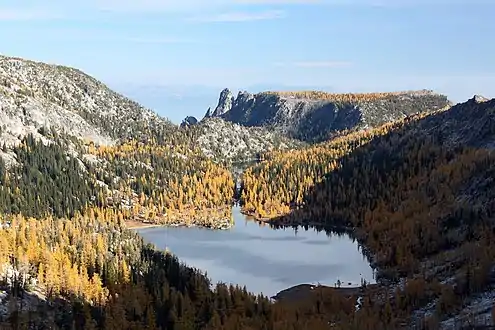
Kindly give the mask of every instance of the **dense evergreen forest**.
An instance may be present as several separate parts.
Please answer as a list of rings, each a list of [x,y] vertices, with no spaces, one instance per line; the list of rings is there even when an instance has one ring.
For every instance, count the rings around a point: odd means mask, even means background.
[[[368,131],[342,132],[331,140],[308,148],[286,152],[275,151],[262,155],[263,162],[246,170],[243,175],[242,197],[243,212],[259,219],[268,219],[287,214],[292,210],[301,208],[304,204],[304,198],[316,184],[322,180],[326,174],[334,170],[340,165],[339,160],[353,150],[370,142],[373,138],[383,135],[404,125],[406,121],[419,120],[422,115],[417,115],[400,121],[383,125]]]
[[[164,224],[187,224],[192,223],[210,227],[221,226],[221,220],[231,222],[231,212],[230,208],[234,195],[234,180],[231,172],[223,164],[216,164],[198,152],[192,150],[186,145],[180,144],[170,147],[154,144],[147,144],[135,141],[130,141],[120,145],[109,147],[105,146],[95,147],[91,143],[88,148],[89,155],[95,157],[96,162],[88,162],[89,172],[95,174],[97,182],[102,182],[108,190],[108,198],[112,205],[117,205],[127,219]]]
[[[141,141],[132,140],[112,146],[97,146],[92,143],[78,144],[51,132],[54,143],[45,144],[28,136],[13,150],[17,163],[8,167],[0,160],[0,290],[5,290],[8,312],[0,324],[5,329],[264,329],[400,329],[412,324],[422,329],[438,329],[441,320],[459,312],[473,295],[493,289],[495,257],[495,189],[492,181],[495,173],[495,155],[487,148],[495,135],[494,103],[486,102],[461,105],[446,112],[414,117],[364,132],[345,132],[328,142],[298,151],[268,154],[263,162],[245,172],[242,196],[245,211],[279,225],[334,226],[351,227],[380,270],[381,284],[364,287],[361,294],[344,295],[338,288],[317,287],[305,299],[272,303],[265,297],[251,294],[244,288],[222,284],[212,285],[200,270],[189,268],[172,255],[145,244],[138,235],[125,228],[130,220],[165,223],[190,222],[215,227],[219,217],[228,217],[234,192],[234,179],[223,163],[216,164],[179,142],[174,145],[153,140]],[[433,313],[421,312],[421,308],[432,306]],[[465,130],[468,124],[475,124],[477,129]]]
[[[4,163],[0,164],[0,206],[2,212],[37,217],[49,214],[59,217],[73,216],[76,211],[80,212],[93,207],[107,207],[112,209],[120,219],[131,221],[164,224],[196,224],[212,227],[231,222],[230,206],[234,195],[234,182],[231,172],[220,164],[216,164],[205,157],[181,144],[171,147],[150,143],[131,141],[113,146],[96,146],[91,142],[86,146],[79,144],[80,153],[84,155],[79,159],[67,155],[68,142],[66,138],[50,136],[57,142],[46,145],[29,135],[13,151],[19,164],[7,171]]]
[[[98,195],[99,189],[86,177],[79,175],[81,171],[79,162],[75,158],[67,157],[61,138],[59,144],[46,146],[41,142],[36,140],[30,135],[23,140],[22,144],[16,147],[13,151],[20,165],[12,168],[8,172],[4,163],[0,160],[0,212],[10,214],[16,214],[20,213],[30,217],[40,217],[50,214],[58,217],[69,216],[89,205],[93,196]]]

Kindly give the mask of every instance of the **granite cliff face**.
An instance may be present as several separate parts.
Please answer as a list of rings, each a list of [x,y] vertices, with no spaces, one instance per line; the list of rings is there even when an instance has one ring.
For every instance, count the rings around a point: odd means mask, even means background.
[[[446,96],[426,90],[405,92],[387,93],[352,94],[333,94],[322,92],[264,92],[256,94],[245,92],[239,92],[236,98],[231,102],[229,89],[224,89],[221,94],[217,108],[211,116],[220,118],[246,126],[259,126],[266,127],[287,136],[310,142],[318,142],[329,138],[332,133],[343,130],[369,128],[390,121],[402,118],[415,113],[442,109],[451,105]]]

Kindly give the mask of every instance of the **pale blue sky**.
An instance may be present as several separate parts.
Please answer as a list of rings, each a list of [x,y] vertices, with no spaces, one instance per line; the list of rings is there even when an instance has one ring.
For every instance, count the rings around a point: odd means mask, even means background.
[[[0,1],[0,53],[77,67],[176,121],[188,114],[200,116],[214,103],[221,88],[258,90],[267,89],[316,88],[339,92],[382,91],[428,88],[445,93],[454,101],[462,101],[477,93],[495,98],[495,0],[305,0],[204,0],[147,0],[25,1]]]

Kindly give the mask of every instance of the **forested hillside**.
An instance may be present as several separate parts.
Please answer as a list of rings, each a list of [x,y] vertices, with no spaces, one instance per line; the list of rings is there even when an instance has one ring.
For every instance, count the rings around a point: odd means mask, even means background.
[[[234,189],[234,180],[232,174],[224,166],[216,164],[199,152],[193,151],[186,146],[178,145],[172,148],[154,144],[145,144],[135,141],[120,145],[109,147],[103,146],[99,147],[89,146],[89,152],[84,158],[88,163],[87,169],[106,190],[106,203],[115,206],[123,215],[124,219],[139,220],[149,223],[164,224],[196,224],[209,227],[229,227],[231,219],[231,205],[233,201]]]
[[[8,169],[0,164],[2,218],[0,234],[0,290],[2,327],[14,329],[35,325],[39,328],[116,329],[327,329],[330,323],[337,329],[399,329],[416,323],[427,329],[448,328],[449,317],[462,314],[465,309],[477,310],[481,298],[485,309],[478,310],[478,323],[490,323],[490,289],[493,284],[494,247],[495,243],[493,191],[491,184],[495,160],[487,148],[493,141],[493,102],[478,102],[474,100],[447,111],[390,124],[366,133],[345,134],[333,141],[307,150],[306,155],[332,164],[318,171],[326,174],[319,180],[304,179],[319,170],[302,170],[308,160],[302,151],[287,160],[300,160],[293,173],[286,169],[278,174],[279,180],[289,182],[284,173],[308,182],[296,196],[302,195],[298,209],[272,221],[279,224],[313,224],[356,227],[355,234],[373,257],[383,280],[379,286],[369,286],[360,294],[344,295],[337,289],[318,287],[302,300],[271,303],[266,298],[249,294],[246,289],[219,285],[212,289],[208,280],[201,272],[182,265],[176,258],[144,245],[139,237],[125,229],[125,220],[131,216],[165,220],[159,215],[222,208],[232,196],[230,174],[194,151],[136,142],[112,146],[80,145],[83,162],[64,153],[67,136],[48,136],[57,143],[46,145],[28,136],[13,151],[23,165]],[[257,188],[244,187],[244,196],[266,194],[262,183],[270,178],[260,174]],[[281,155],[275,154],[259,167],[287,168],[290,163],[276,167]],[[470,130],[464,125],[476,125],[477,130]]]
[[[247,171],[242,194],[245,211],[258,217],[270,217],[274,224],[354,228],[354,233],[369,251],[380,270],[382,278],[394,281],[404,277],[418,277],[430,285],[437,282],[448,284],[441,293],[430,292],[422,304],[433,303],[429,308],[436,306],[437,315],[446,317],[447,312],[458,311],[474,293],[493,290],[495,276],[495,198],[495,187],[492,183],[495,173],[495,156],[493,152],[495,137],[495,100],[488,101],[475,98],[449,110],[384,126],[364,133],[348,135],[300,152],[268,155],[268,160]]]
[[[385,124],[374,129],[348,133],[344,131],[329,141],[306,148],[289,152],[278,151],[266,153],[262,155],[264,162],[247,169],[243,175],[242,197],[243,212],[260,219],[268,219],[287,214],[292,210],[301,208],[304,204],[304,198],[316,184],[322,181],[325,175],[340,166],[339,160],[357,148],[368,143],[377,137],[399,128],[410,121],[418,120],[426,115],[416,115],[403,120]]]
[[[198,224],[210,227],[229,227],[231,219],[231,205],[234,192],[234,182],[231,173],[225,168],[194,152],[157,145],[132,142],[120,145],[95,147],[92,142],[87,146],[80,145],[83,161],[67,155],[63,138],[50,137],[58,143],[46,145],[29,135],[13,151],[20,165],[7,168],[0,159],[0,205],[2,213],[15,214],[20,212],[27,216],[38,217],[46,215],[61,217],[72,216],[76,213],[95,208],[107,208],[113,211],[114,216],[126,221],[166,224]]]
[[[241,127],[215,118],[182,129],[116,93],[94,79],[74,69],[11,58],[0,57],[0,329],[309,329],[401,329],[416,324],[425,329],[452,328],[454,318],[468,323],[474,315],[482,317],[477,323],[489,324],[494,317],[495,203],[494,173],[495,102],[476,98],[447,110],[430,114],[422,113],[365,131],[332,131],[332,140],[305,148],[305,144],[262,129]],[[169,253],[158,251],[126,228],[138,224],[195,225],[223,229],[231,226],[231,204],[235,194],[231,162],[243,153],[266,160],[246,171],[241,195],[244,211],[278,225],[314,225],[351,230],[379,270],[380,282],[349,294],[338,289],[318,286],[300,301],[271,302],[265,297],[250,294],[248,289],[211,283],[201,271],[187,267]],[[412,106],[419,96],[424,110],[444,106],[444,97],[430,94],[377,94],[365,104],[405,102],[409,114],[418,110]],[[264,94],[268,99],[302,97],[321,103],[331,96],[317,94]],[[365,97],[349,94],[332,101],[346,102]],[[378,122],[392,119],[377,112]],[[327,133],[312,136],[310,141],[321,139]]]

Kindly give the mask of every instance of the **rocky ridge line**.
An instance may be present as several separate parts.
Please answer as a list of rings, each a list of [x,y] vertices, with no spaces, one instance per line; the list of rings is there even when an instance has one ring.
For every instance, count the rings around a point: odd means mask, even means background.
[[[353,129],[367,129],[391,121],[403,118],[411,114],[433,111],[452,106],[446,96],[428,90],[380,93],[338,94],[315,91],[291,92],[263,92],[254,94],[241,90],[231,104],[230,90],[224,89],[221,93],[216,109],[222,109],[213,113],[210,117],[219,117],[228,121],[250,127],[255,126],[268,128],[286,136],[310,142],[318,142],[326,140],[339,131]]]

